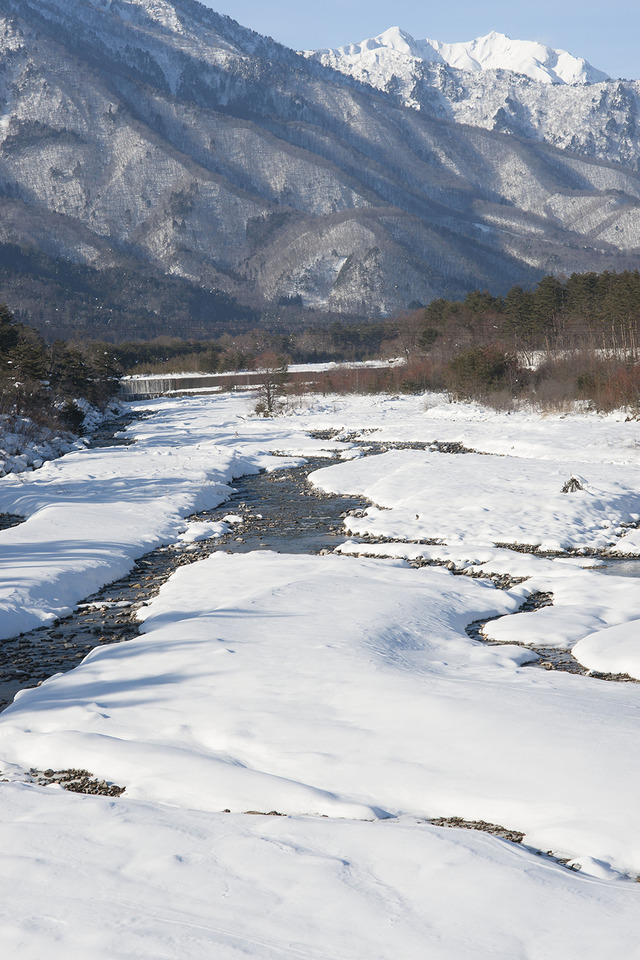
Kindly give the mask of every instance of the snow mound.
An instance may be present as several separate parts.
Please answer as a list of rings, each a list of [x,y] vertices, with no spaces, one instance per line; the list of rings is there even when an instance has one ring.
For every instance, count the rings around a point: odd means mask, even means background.
[[[579,641],[573,649],[574,656],[588,669],[600,672],[615,674],[626,674],[640,681],[640,620],[636,619],[629,622],[623,623],[595,632]]]
[[[90,956],[92,960],[156,960],[169,957],[184,960],[292,960],[296,958],[401,958],[408,960],[512,960],[517,956],[594,960],[613,955],[631,957],[637,944],[637,892],[633,885],[591,880],[498,839],[466,830],[448,830],[408,820],[365,823],[319,819],[220,814],[215,816],[126,800],[81,797],[58,790],[37,790],[21,784],[6,784],[0,837],[3,853],[0,912],[6,956],[35,960]]]

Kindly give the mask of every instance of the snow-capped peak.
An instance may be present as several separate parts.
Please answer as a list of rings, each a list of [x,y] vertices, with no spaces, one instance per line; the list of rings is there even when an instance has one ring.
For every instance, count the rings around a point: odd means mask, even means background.
[[[559,84],[594,83],[608,79],[607,75],[595,68],[582,58],[576,57],[564,50],[550,48],[536,41],[513,40],[503,34],[493,31],[485,36],[470,41],[449,43],[429,39],[417,40],[396,25],[373,38],[331,50],[316,51],[315,55],[324,59],[329,57],[338,68],[341,60],[355,60],[380,62],[387,58],[394,59],[405,57],[432,63],[443,63],[455,68],[472,72],[500,69],[525,75],[538,82]]]

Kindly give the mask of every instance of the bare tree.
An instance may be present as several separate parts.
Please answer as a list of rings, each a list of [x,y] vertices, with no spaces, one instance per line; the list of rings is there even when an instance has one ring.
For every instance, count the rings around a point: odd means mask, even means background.
[[[259,386],[257,403],[254,409],[257,414],[267,417],[272,416],[277,412],[280,403],[279,399],[283,387],[288,377],[287,364],[286,358],[271,352],[266,352],[256,358],[256,362]]]

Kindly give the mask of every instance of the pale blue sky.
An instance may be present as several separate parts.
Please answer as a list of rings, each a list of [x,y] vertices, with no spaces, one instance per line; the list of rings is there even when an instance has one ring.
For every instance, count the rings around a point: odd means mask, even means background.
[[[533,0],[524,6],[516,0],[441,0],[439,4],[404,0],[396,0],[392,3],[379,0],[319,0],[310,4],[294,0],[203,0],[206,4],[221,13],[227,14],[247,26],[294,48],[333,47],[374,36],[391,26],[399,26],[417,38],[428,37],[448,42],[467,40],[484,35],[494,29],[516,39],[534,39],[583,57],[613,77],[640,78],[640,0],[607,0],[597,3],[592,0]]]

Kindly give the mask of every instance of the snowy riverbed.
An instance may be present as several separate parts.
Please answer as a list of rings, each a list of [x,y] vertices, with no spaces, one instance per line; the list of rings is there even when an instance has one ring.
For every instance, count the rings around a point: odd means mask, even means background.
[[[640,590],[632,577],[601,576],[588,556],[543,557],[515,551],[514,546],[640,554],[640,424],[622,417],[509,415],[430,398],[315,398],[276,421],[250,418],[248,398],[217,396],[138,404],[151,417],[131,426],[132,446],[74,452],[37,470],[0,480],[0,512],[25,515],[27,522],[0,533],[0,632],[5,638],[58,616],[130,567],[135,557],[159,544],[198,538],[184,519],[192,512],[224,502],[239,475],[298,464],[303,456],[326,454],[327,464],[310,481],[325,491],[366,495],[374,505],[345,521],[345,542],[333,556],[295,556],[262,550],[233,556],[222,551],[178,570],[140,612],[140,637],[93,650],[76,669],[21,693],[0,719],[0,811],[4,863],[0,909],[4,942],[23,959],[89,954],[92,958],[413,958],[553,958],[631,955],[636,939],[640,862],[638,733],[640,686],[524,666],[533,657],[522,643],[571,649],[588,669],[640,677]],[[30,782],[29,769],[81,768],[127,788],[121,798],[82,796]],[[525,833],[522,846],[483,834],[425,823],[435,817],[482,820]],[[400,448],[365,458],[353,439],[393,443],[455,443],[478,452],[466,455]],[[444,567],[409,568],[406,560],[419,557],[476,573],[506,574],[521,581],[501,591],[489,580],[454,575]],[[493,617],[486,630],[500,645],[485,645],[465,633],[470,622]],[[552,592],[554,605],[517,614],[527,595]],[[535,851],[550,851],[575,867],[575,873]],[[560,492],[570,477],[580,478],[581,491]],[[337,432],[328,440],[310,438],[317,430]]]

